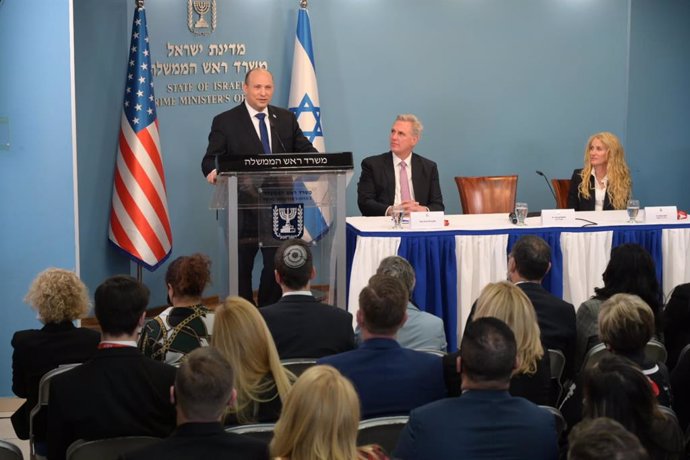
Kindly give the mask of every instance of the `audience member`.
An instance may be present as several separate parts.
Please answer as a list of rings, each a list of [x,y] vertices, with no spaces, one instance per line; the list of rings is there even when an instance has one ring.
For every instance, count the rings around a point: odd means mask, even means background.
[[[277,249],[274,263],[276,281],[282,289],[283,297],[275,304],[260,309],[274,340],[281,359],[296,358],[317,358],[350,350],[355,347],[352,315],[344,310],[319,302],[310,292],[310,281],[317,275],[313,265],[313,256],[309,245],[301,240],[296,239],[286,241]]]
[[[376,273],[391,276],[400,280],[405,286],[410,294],[406,309],[407,319],[403,326],[399,329],[396,338],[401,347],[416,349],[446,351],[447,345],[443,320],[435,315],[420,310],[412,300],[412,294],[416,281],[414,269],[406,259],[398,256],[391,256],[383,259],[380,263]]]
[[[508,391],[512,374],[516,370],[519,361],[515,336],[509,327],[498,318],[479,318],[471,323],[463,337],[458,360],[461,371],[463,395],[458,398],[450,398],[428,404],[412,411],[408,422],[401,434],[393,456],[402,460],[447,459],[508,458],[537,460],[542,459],[555,460],[558,455],[555,421],[551,413],[522,398],[511,396]]]
[[[233,371],[227,360],[214,348],[199,348],[187,354],[176,375],[174,386],[171,390],[171,399],[175,405],[177,416],[177,427],[170,437],[162,441],[124,456],[124,460],[214,460],[220,458],[243,460],[269,460],[267,443],[248,436],[225,432],[221,422],[227,408],[232,405],[236,397],[236,393],[233,387]]]
[[[309,460],[383,460],[388,458],[378,446],[367,446],[358,448],[356,444],[360,412],[357,395],[352,384],[331,366],[315,366],[306,370],[296,382],[287,398],[282,414],[276,425],[273,439],[271,443],[271,456],[278,459]]]
[[[175,426],[175,412],[170,400],[170,387],[174,381],[176,368],[146,357],[136,347],[137,329],[143,326],[149,292],[146,287],[130,276],[118,275],[105,280],[95,291],[95,313],[102,330],[102,339],[97,352],[91,360],[65,373],[55,376],[51,381],[48,420],[48,459],[53,460],[64,460],[67,447],[77,439],[89,440],[132,435],[167,436]]]
[[[677,415],[681,428],[685,431],[690,425],[690,350],[678,359],[676,366],[673,370],[671,377],[671,385],[673,396],[673,408]]]
[[[656,275],[654,262],[651,256],[642,246],[635,244],[623,244],[613,249],[609,262],[603,274],[604,288],[595,288],[595,296],[581,304],[577,311],[576,318],[577,331],[576,366],[579,368],[588,349],[598,342],[598,335],[597,320],[601,303],[617,293],[627,293],[637,295],[649,305],[655,316],[655,331],[659,337],[663,329],[661,319],[661,304],[662,294]]]
[[[201,253],[177,258],[168,267],[165,278],[169,302],[172,306],[166,309],[157,316],[147,321],[139,337],[139,345],[145,355],[172,365],[179,365],[185,354],[198,347],[209,345],[213,322],[213,313],[202,302],[202,293],[210,281],[210,259]]]
[[[675,366],[681,351],[686,345],[690,344],[690,283],[677,285],[672,292],[669,300],[664,309],[664,339],[666,348],[668,353],[668,357],[666,362],[669,369],[673,369]]]
[[[574,306],[549,292],[541,285],[542,281],[551,268],[551,250],[547,242],[535,235],[526,235],[519,238],[512,248],[508,261],[508,279],[522,289],[531,302],[535,310],[540,331],[542,344],[547,349],[554,349],[562,351],[566,359],[565,377],[573,377],[575,372],[574,363],[576,336],[576,319]]]
[[[583,415],[585,419],[601,417],[609,417],[617,421],[638,437],[652,459],[657,460],[682,458],[685,443],[683,434],[677,422],[660,411],[649,379],[626,358],[614,355],[605,357],[592,367],[585,370],[584,386]]]
[[[406,414],[413,408],[444,397],[446,393],[443,380],[443,372],[441,358],[432,354],[403,348],[395,341],[396,334],[406,319],[406,307],[409,295],[401,281],[389,276],[377,274],[370,278],[369,283],[360,293],[357,320],[362,332],[363,343],[355,350],[319,359],[318,364],[331,364],[353,382],[361,401],[363,418],[400,414]]]
[[[14,350],[12,360],[12,390],[20,398],[25,398],[24,404],[10,417],[18,439],[29,439],[29,416],[32,409],[36,406],[40,379],[47,372],[63,364],[84,362],[95,354],[101,336],[98,332],[88,329],[75,327],[73,321],[85,315],[89,308],[87,288],[74,272],[56,268],[49,268],[41,273],[34,279],[24,300],[37,312],[37,319],[45,325],[40,329],[19,331],[14,334],[11,343]],[[34,420],[34,429],[35,443],[45,441],[46,420],[44,415],[38,415]]]
[[[599,417],[580,422],[572,430],[569,436],[568,460],[650,460],[649,456],[637,437],[616,421],[607,417]]]
[[[212,337],[212,346],[218,349],[231,365],[234,372],[234,387],[237,392],[236,404],[231,407],[225,420],[226,425],[275,422],[279,417],[283,402],[287,396],[294,375],[282,367],[275,345],[265,322],[255,306],[241,297],[228,297],[222,305],[215,310],[215,319]]]

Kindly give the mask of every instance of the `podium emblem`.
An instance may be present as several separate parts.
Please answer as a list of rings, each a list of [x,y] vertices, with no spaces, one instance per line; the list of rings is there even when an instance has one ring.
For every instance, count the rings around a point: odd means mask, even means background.
[[[272,207],[272,220],[273,238],[280,240],[284,240],[302,237],[304,232],[304,208],[302,203],[289,203],[287,204],[274,204]]]
[[[187,21],[189,30],[196,35],[209,35],[216,27],[217,19],[216,0],[188,0],[187,10],[188,10]],[[206,16],[210,14],[210,18],[208,20]]]

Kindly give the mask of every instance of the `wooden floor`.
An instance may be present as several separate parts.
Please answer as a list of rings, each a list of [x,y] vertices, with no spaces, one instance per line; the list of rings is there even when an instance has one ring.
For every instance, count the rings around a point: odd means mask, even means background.
[[[29,458],[29,442],[17,439],[11,423],[10,417],[23,402],[23,400],[18,398],[0,398],[0,439],[10,442],[21,448],[25,460]]]

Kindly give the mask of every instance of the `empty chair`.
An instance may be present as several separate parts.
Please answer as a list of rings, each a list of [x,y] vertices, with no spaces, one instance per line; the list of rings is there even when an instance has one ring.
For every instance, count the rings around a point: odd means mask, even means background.
[[[551,181],[556,197],[556,202],[557,208],[562,209],[568,209],[568,198],[570,187],[571,179],[552,179]]]
[[[226,432],[246,435],[265,442],[269,443],[273,437],[275,427],[275,423],[259,423],[257,424],[253,424],[241,425],[225,428]]]
[[[390,416],[386,417],[381,417],[364,420],[360,422],[358,431],[357,440],[357,445],[366,445],[375,444],[380,446],[387,452],[393,452],[397,444],[400,433],[408,420],[408,416]]]
[[[306,358],[295,358],[289,359],[281,360],[281,364],[288,370],[298,377],[307,369],[312,366],[316,365],[316,359]]]
[[[143,448],[152,444],[160,441],[160,438],[145,436],[127,436],[89,441],[78,440],[71,444],[68,449],[66,455],[66,460],[118,460],[122,454]]]
[[[515,204],[518,175],[511,175],[509,176],[454,177],[457,185],[464,214],[501,213],[507,213],[512,212]]]
[[[21,451],[18,446],[10,442],[0,440],[0,460],[23,460],[23,455]]]

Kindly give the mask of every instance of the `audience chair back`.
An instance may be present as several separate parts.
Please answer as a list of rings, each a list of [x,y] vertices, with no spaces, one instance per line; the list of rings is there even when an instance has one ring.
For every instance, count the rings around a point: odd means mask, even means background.
[[[510,175],[508,176],[457,177],[454,178],[460,195],[462,209],[464,214],[502,213],[509,213],[513,211],[515,205],[518,175]]]
[[[10,442],[0,440],[0,460],[23,460],[23,455],[19,447],[14,444]]]
[[[610,355],[610,351],[606,349],[606,345],[602,343],[598,343],[588,350],[583,361],[582,370],[589,368],[593,366],[605,356]]]
[[[556,197],[556,205],[558,209],[568,209],[568,197],[571,183],[570,179],[552,179],[551,181]]]
[[[66,460],[118,460],[121,455],[149,446],[160,441],[160,438],[145,436],[126,436],[106,439],[94,440],[90,441],[78,440],[71,444],[68,449],[66,455]]]
[[[257,424],[251,424],[234,426],[225,428],[225,432],[246,435],[269,444],[273,437],[275,427],[275,423],[259,423]]]
[[[676,362],[676,365],[682,361],[684,358],[685,360],[686,355],[690,354],[690,344],[688,344],[682,349],[678,356],[678,358]]]
[[[544,405],[540,405],[539,407],[549,412],[553,415],[555,419],[555,423],[557,434],[559,438],[566,432],[567,428],[567,423],[564,417],[561,412],[557,408],[549,406]]]
[[[49,371],[43,375],[39,383],[37,406],[31,409],[29,420],[29,433],[30,455],[31,458],[36,458],[35,445],[36,439],[36,435],[34,427],[34,421],[40,411],[49,404],[50,380],[55,376],[61,374],[81,365],[81,363],[74,363],[70,364],[65,364]]]
[[[390,416],[384,417],[373,418],[361,421],[359,425],[357,440],[357,445],[361,446],[372,444],[377,444],[383,448],[388,453],[393,452],[397,444],[400,433],[408,420],[409,416]]]
[[[661,413],[676,424],[680,426],[679,423],[677,416],[675,412],[672,408],[665,406],[661,405],[657,405]]]
[[[297,377],[298,377],[306,370],[316,364],[316,359],[308,358],[293,358],[295,359],[290,359],[280,360],[283,367],[290,371]]]
[[[646,357],[649,361],[657,363],[660,362],[665,363],[667,359],[667,351],[664,345],[659,341],[655,339],[651,339],[645,347],[644,352]]]
[[[551,385],[552,390],[551,401],[556,405],[560,400],[562,393],[562,378],[566,362],[565,355],[560,350],[554,349],[548,349],[549,359],[550,363]]]
[[[413,350],[427,353],[441,357],[443,357],[447,355],[447,353],[437,349],[423,348],[418,348]]]

